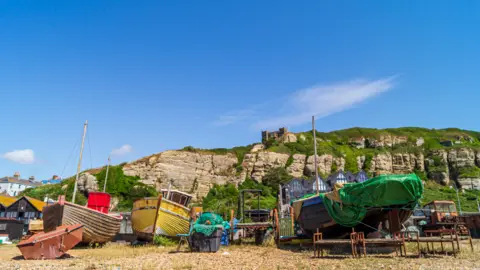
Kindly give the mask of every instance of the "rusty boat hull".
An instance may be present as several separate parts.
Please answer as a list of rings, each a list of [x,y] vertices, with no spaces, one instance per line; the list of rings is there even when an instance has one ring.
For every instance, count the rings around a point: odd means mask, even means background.
[[[65,225],[57,227],[56,229],[47,233],[43,232],[38,233],[29,238],[18,243],[17,246],[25,259],[29,260],[50,259],[55,259],[63,256],[66,252],[74,247],[82,241],[83,229],[83,225],[79,224],[73,225]]]

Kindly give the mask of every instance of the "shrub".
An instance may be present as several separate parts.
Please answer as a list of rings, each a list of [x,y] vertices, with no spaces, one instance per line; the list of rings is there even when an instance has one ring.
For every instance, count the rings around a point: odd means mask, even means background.
[[[155,235],[153,241],[154,244],[158,246],[164,246],[166,247],[173,246],[177,245],[177,242],[174,240],[170,238],[160,235]]]

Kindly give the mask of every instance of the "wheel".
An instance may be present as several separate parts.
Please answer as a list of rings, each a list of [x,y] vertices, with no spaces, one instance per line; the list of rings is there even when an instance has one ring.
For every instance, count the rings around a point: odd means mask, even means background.
[[[255,233],[255,244],[258,245],[262,245],[265,237],[265,232],[267,231],[263,230],[256,230]]]

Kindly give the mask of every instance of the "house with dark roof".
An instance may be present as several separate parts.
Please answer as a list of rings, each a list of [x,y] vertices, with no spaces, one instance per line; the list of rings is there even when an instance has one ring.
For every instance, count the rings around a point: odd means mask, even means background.
[[[47,205],[44,202],[30,197],[24,196],[17,198],[6,196],[0,196],[0,218],[15,219],[24,222],[24,229],[25,233],[28,229],[28,225],[30,222],[30,220],[37,219],[41,219],[42,215],[43,207]]]
[[[332,187],[334,187],[336,183],[343,184],[349,183],[349,179],[347,178],[347,174],[341,170],[338,171],[330,175],[327,179],[327,183]]]
[[[331,191],[331,187],[320,177],[318,177],[317,181],[312,181],[312,191],[315,193],[317,190],[317,186],[319,190],[319,193],[325,193]]]
[[[368,181],[368,176],[366,172],[362,170],[355,175],[356,182],[361,183],[366,181],[367,179]]]
[[[30,177],[28,180],[22,179],[21,180],[20,175],[19,173],[15,173],[13,177],[5,176],[7,177],[0,178],[0,194],[6,194],[10,196],[16,196],[18,195],[27,188],[29,188],[36,187],[41,185],[41,183],[36,181],[34,177]]]

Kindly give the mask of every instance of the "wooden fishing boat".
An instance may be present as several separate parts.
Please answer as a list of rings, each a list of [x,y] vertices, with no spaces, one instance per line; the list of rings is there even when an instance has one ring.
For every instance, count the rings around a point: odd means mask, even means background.
[[[154,235],[160,235],[172,237],[176,237],[177,234],[185,234],[189,232],[191,212],[191,209],[187,207],[191,201],[192,195],[176,190],[171,190],[169,189],[161,189],[161,199],[155,198],[146,198],[135,201],[132,211],[132,225],[134,232],[139,238],[140,240],[151,241]]]
[[[61,225],[67,225],[82,224],[84,227],[82,242],[87,243],[105,243],[112,240],[115,235],[119,232],[122,219],[120,216],[113,215],[104,213],[100,211],[68,202],[65,201],[64,196],[60,196],[58,203],[45,207],[43,211],[44,230],[48,232]]]
[[[154,232],[154,228],[155,220],[157,216],[159,204],[163,198],[160,195],[158,198],[152,197],[144,198],[136,200],[133,204],[132,213],[131,215],[132,227],[134,233],[137,237],[138,240],[149,241],[153,241]]]
[[[25,259],[54,259],[63,256],[66,252],[74,247],[82,240],[83,227],[80,223],[75,225],[67,225],[61,226],[50,232],[40,232],[27,239],[20,242],[17,246]]]
[[[187,206],[190,202],[192,196],[189,194],[174,190],[169,192],[168,190],[162,190],[162,194],[163,198],[160,204],[157,215],[155,233],[157,235],[162,235],[171,237],[175,237],[179,234],[186,234],[189,232],[190,224],[190,210]]]

